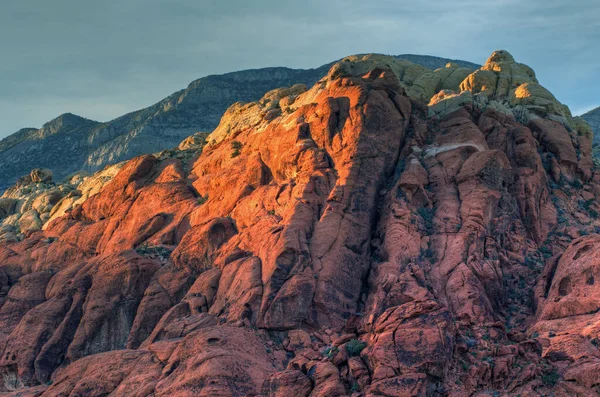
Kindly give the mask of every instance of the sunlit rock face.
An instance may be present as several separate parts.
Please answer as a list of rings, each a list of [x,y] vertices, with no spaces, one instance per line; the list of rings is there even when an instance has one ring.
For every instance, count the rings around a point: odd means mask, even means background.
[[[0,194],[19,178],[35,168],[47,168],[53,171],[55,181],[61,182],[70,174],[84,170],[93,173],[107,166],[127,160],[139,155],[157,152],[175,147],[183,140],[194,133],[212,131],[218,124],[224,112],[235,102],[252,102],[260,100],[265,93],[273,89],[301,84],[311,86],[327,73],[332,64],[327,64],[314,69],[293,69],[282,67],[275,67],[207,76],[192,82],[188,87],[172,94],[152,106],[126,114],[113,120],[101,123],[68,113],[62,115],[44,125],[41,129],[25,128],[0,141]],[[438,68],[451,60],[439,57],[416,55],[399,55],[405,64],[414,63],[413,68],[423,71]],[[457,65],[472,69],[479,67],[467,61],[452,61]]]
[[[598,394],[598,299],[594,285],[600,280],[595,255],[598,243],[600,183],[591,159],[591,142],[583,123],[577,121],[536,81],[534,72],[502,51],[494,53],[481,69],[468,71],[451,64],[433,71],[390,57],[371,55],[350,56],[337,63],[312,86],[296,85],[267,92],[258,102],[230,106],[212,135],[188,137],[177,149],[135,158],[125,163],[91,194],[79,201],[52,204],[51,219],[0,244],[0,390],[14,395],[297,396],[412,396],[523,395],[588,396]],[[9,218],[17,203],[6,200],[0,208]]]

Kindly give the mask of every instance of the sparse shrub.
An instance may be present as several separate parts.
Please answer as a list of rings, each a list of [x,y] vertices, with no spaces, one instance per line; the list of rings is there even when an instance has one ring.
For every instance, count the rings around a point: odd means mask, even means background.
[[[433,221],[435,213],[435,208],[430,208],[422,207],[416,210],[421,218],[422,218],[424,226],[428,234],[431,234],[433,229]]]
[[[157,246],[152,246],[147,243],[142,243],[136,247],[135,251],[141,256],[154,259],[158,259],[166,261],[170,256],[173,251],[165,247]]]
[[[238,141],[232,141],[231,144],[232,149],[231,158],[233,158],[239,156],[241,153],[242,144]]]
[[[545,246],[544,246],[539,249],[539,250],[546,259],[552,257],[553,253],[551,249],[549,247]]]
[[[208,201],[208,195],[206,196],[199,196],[198,200],[197,201],[198,204],[201,205],[202,205]]]
[[[327,357],[328,359],[332,359],[336,356],[339,351],[338,347],[332,346],[328,346],[322,351],[323,355]]]
[[[577,179],[573,179],[571,182],[571,186],[575,189],[582,189],[583,187],[582,183]]]
[[[587,212],[587,213],[591,218],[596,219],[597,219],[599,215],[597,211],[590,207],[594,204],[594,199],[585,201],[587,200],[580,199],[578,202],[580,210],[583,211]]]
[[[353,339],[346,343],[345,347],[348,353],[349,357],[358,356],[362,350],[366,347],[366,343],[356,339]]]
[[[420,252],[421,256],[422,257],[427,258],[432,263],[436,261],[435,254],[435,252],[430,248],[424,249],[422,248]]]
[[[461,360],[461,366],[463,370],[463,371],[467,371],[470,367],[470,365],[466,362],[463,360]]]
[[[525,259],[525,264],[528,268],[533,269],[535,269],[539,263],[537,259],[531,256],[526,256]]]
[[[550,386],[555,386],[558,382],[560,378],[560,376],[555,368],[552,368],[551,370],[547,372],[542,375],[542,381],[545,385]]]

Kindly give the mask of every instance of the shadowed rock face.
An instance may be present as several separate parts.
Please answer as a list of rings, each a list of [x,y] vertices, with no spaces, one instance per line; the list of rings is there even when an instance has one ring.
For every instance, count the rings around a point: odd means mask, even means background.
[[[298,85],[271,91],[256,103],[230,107],[198,156],[184,158],[179,150],[163,156],[144,155],[127,162],[107,185],[40,229],[0,245],[0,390],[14,395],[217,396],[466,396],[489,391],[507,395],[588,396],[598,394],[598,295],[594,286],[600,278],[594,254],[600,246],[598,211],[599,180],[591,161],[591,142],[584,130],[576,128],[557,103],[539,102],[512,102],[510,93],[536,78],[505,52],[495,53],[481,69],[458,80],[456,66],[436,70],[416,84],[415,67],[393,58],[371,55],[350,57],[337,64],[310,89]],[[506,91],[484,94],[477,88],[458,93],[459,86],[476,83],[483,70],[506,82]],[[194,151],[193,137],[180,148]]]

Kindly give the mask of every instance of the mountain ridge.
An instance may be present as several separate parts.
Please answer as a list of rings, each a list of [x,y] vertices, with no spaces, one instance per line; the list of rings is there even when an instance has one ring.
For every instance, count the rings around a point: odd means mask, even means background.
[[[591,110],[581,115],[582,118],[589,124],[592,129],[594,133],[594,143],[600,143],[600,107]]]
[[[53,123],[58,124],[61,116],[47,123],[40,129],[24,129],[0,141],[0,166],[4,172],[0,179],[0,192],[34,168],[47,168],[52,170],[56,179],[60,180],[79,170],[94,172],[109,164],[113,164],[141,154],[156,152],[176,146],[186,137],[198,131],[210,131],[217,126],[222,115],[231,104],[238,101],[251,102],[260,99],[265,92],[275,88],[301,83],[310,86],[325,74],[333,62],[313,69],[295,69],[284,67],[274,67],[226,73],[222,75],[210,75],[193,81],[185,88],[170,95],[151,106],[131,112],[107,122],[96,122],[65,112],[69,119],[76,117],[87,121],[77,137],[67,129],[54,126],[57,134],[49,134],[47,130]],[[429,56],[409,55],[398,55],[435,67],[441,67],[449,61],[465,66],[478,67],[473,63]],[[45,141],[44,137],[58,135]],[[65,135],[65,140],[58,138]]]

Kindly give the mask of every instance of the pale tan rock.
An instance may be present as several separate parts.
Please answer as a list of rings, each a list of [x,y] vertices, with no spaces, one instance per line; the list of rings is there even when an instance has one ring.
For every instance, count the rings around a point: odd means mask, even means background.
[[[40,168],[31,171],[30,178],[31,176],[31,181],[34,183],[39,183],[48,182],[52,181],[53,175],[52,171],[48,169]]]
[[[38,213],[36,210],[32,209],[24,213],[23,214],[18,221],[18,225],[22,233],[23,232],[27,232],[36,231],[41,229],[43,225]]]
[[[439,118],[443,118],[449,114],[473,103],[473,96],[470,91],[462,91],[460,94],[454,91],[442,90],[434,96],[431,99],[429,103],[429,117],[436,116]]]
[[[423,66],[414,64],[408,61],[389,56],[372,54],[366,55],[357,55],[344,58],[333,66],[328,75],[329,80],[341,77],[352,76],[361,76],[377,68],[389,68],[403,85],[406,87],[413,85],[416,80],[422,75],[431,71]]]

